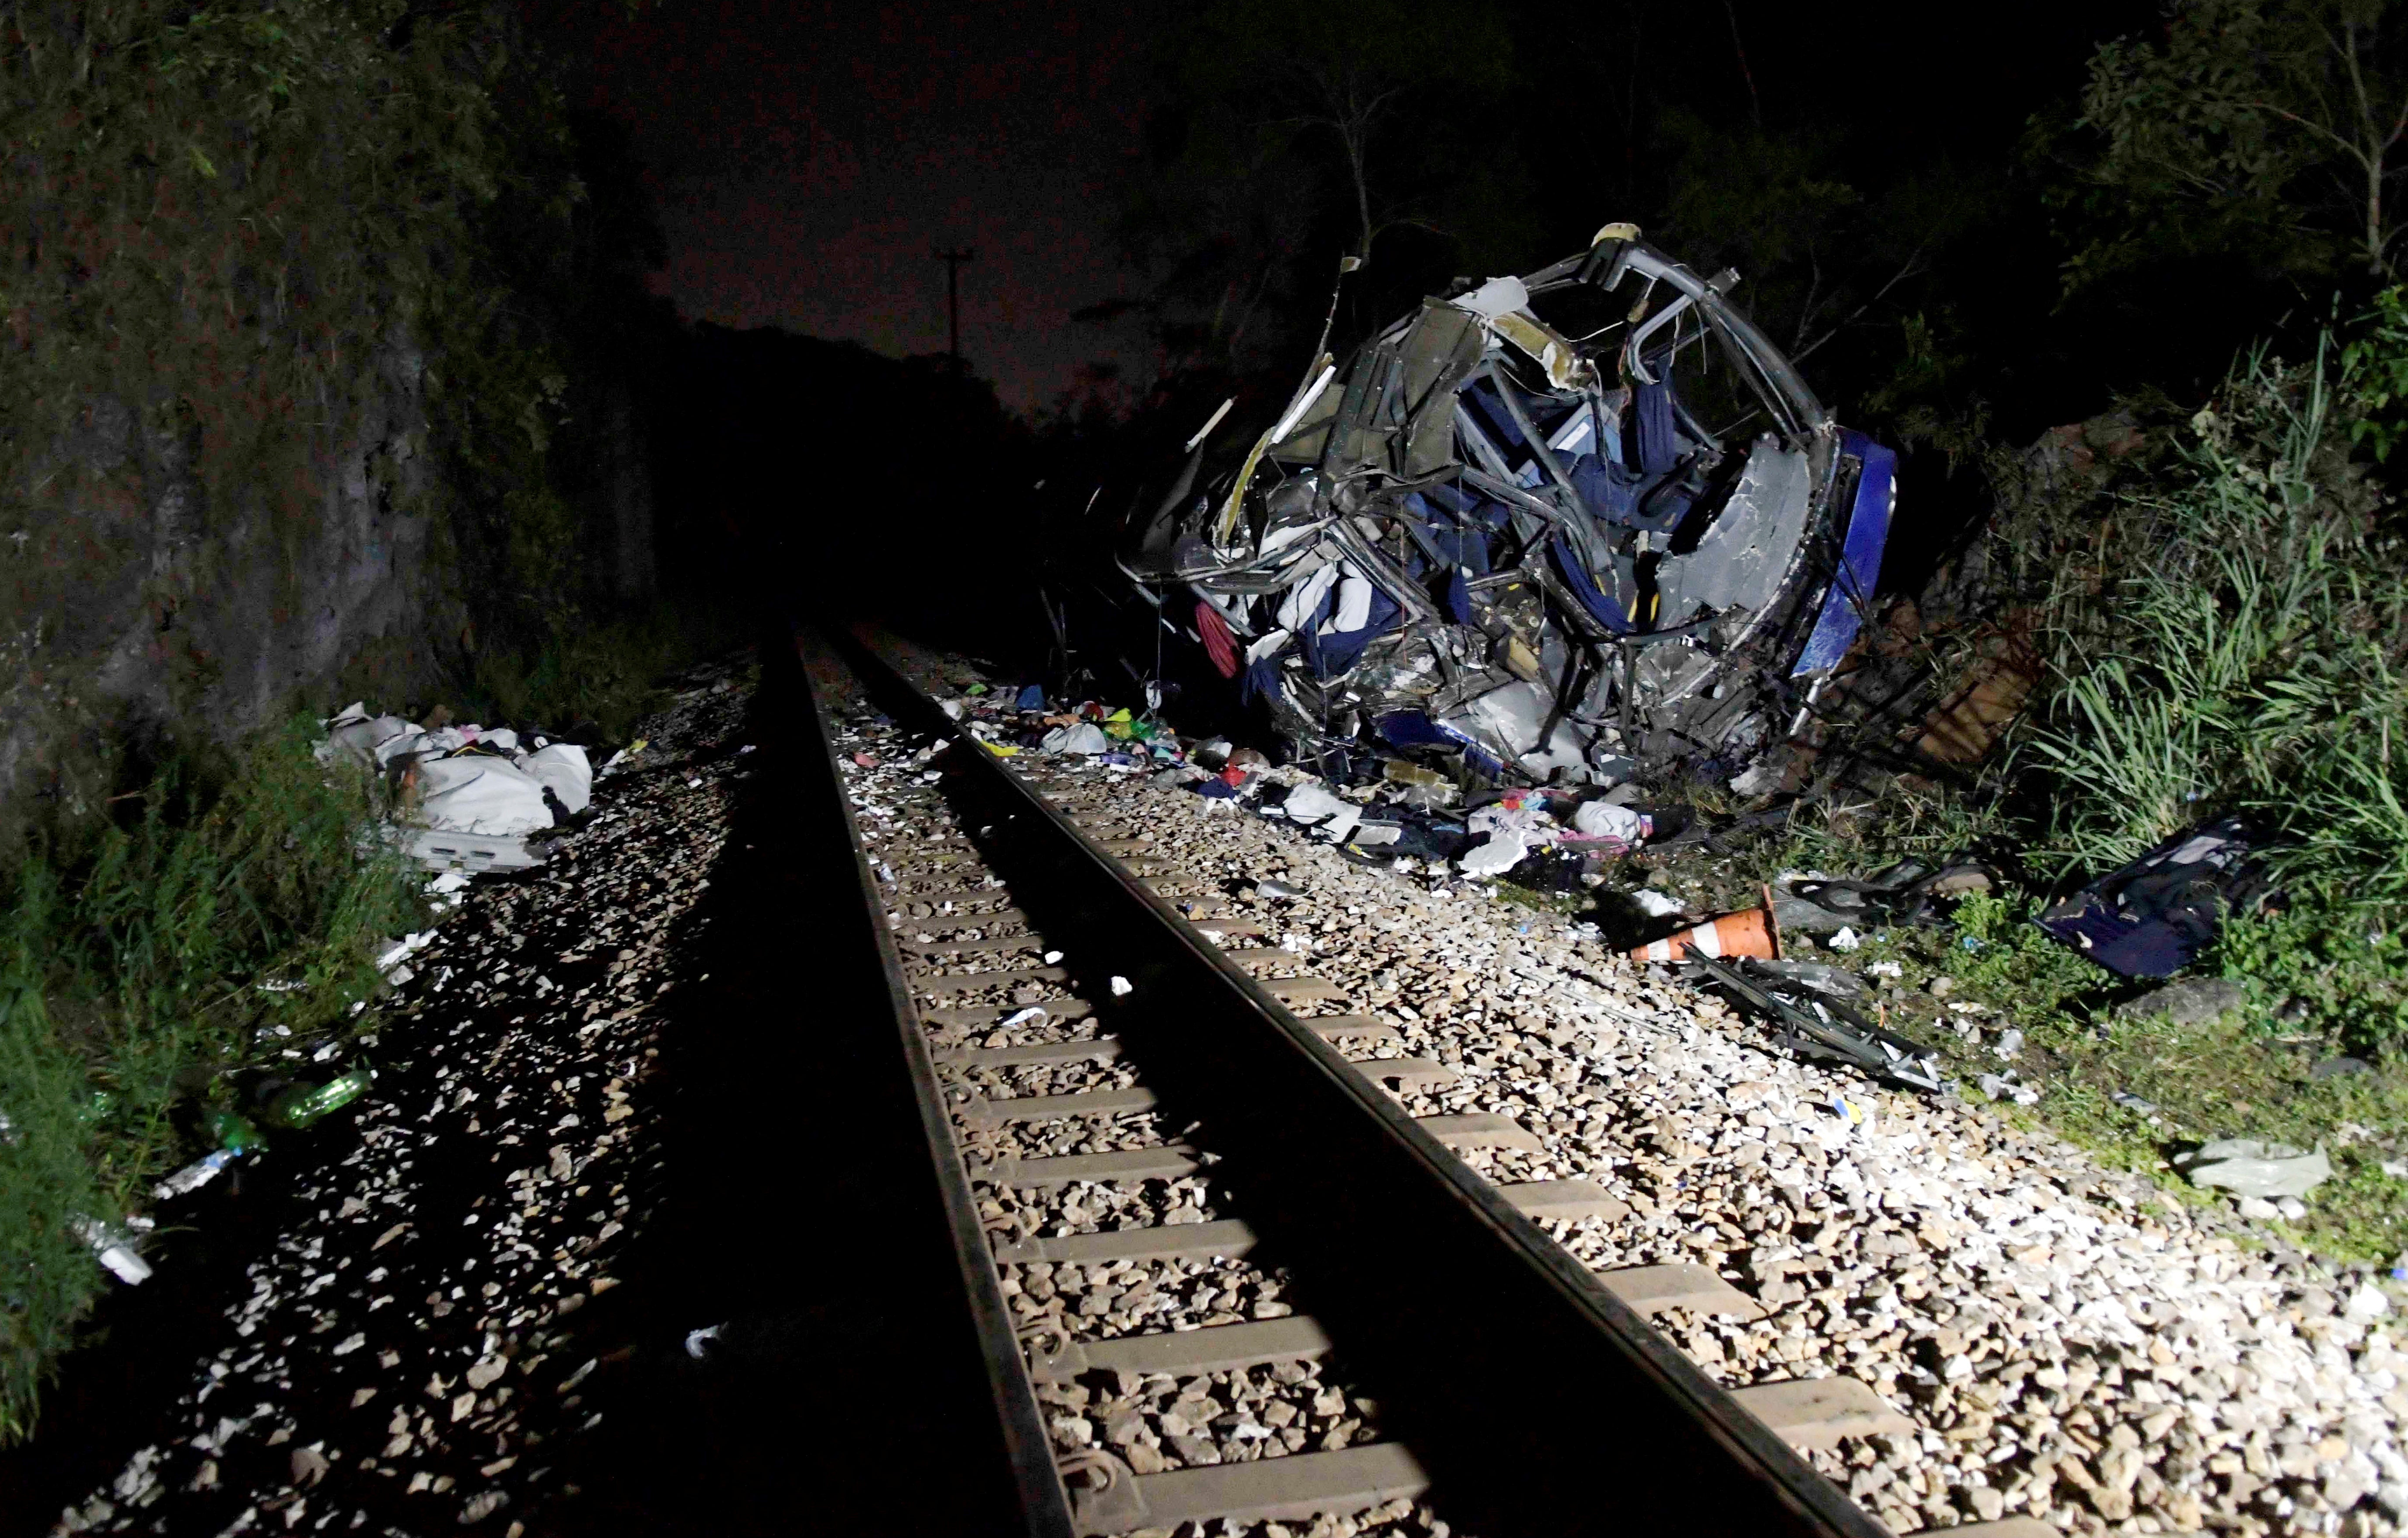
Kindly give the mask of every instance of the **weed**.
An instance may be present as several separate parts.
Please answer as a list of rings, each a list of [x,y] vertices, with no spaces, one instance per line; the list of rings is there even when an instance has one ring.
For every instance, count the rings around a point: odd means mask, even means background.
[[[1830,799],[1802,804],[1794,812],[1778,856],[1784,867],[1830,872],[1869,872],[1912,857],[1928,862],[2009,847],[2016,842],[2016,830],[1993,785],[1971,792],[1955,787],[1893,783],[1882,798],[1856,802]]]
[[[194,1094],[229,1095],[222,1074],[251,1060],[259,1040],[306,1039],[342,1026],[377,988],[376,943],[423,920],[415,877],[389,854],[363,855],[360,835],[371,809],[365,781],[324,771],[309,756],[315,724],[299,718],[219,763],[179,759],[158,771],[123,824],[108,826],[82,848],[37,853],[15,873],[15,900],[0,927],[0,1105],[10,1125],[0,1157],[0,1443],[30,1431],[42,1385],[102,1280],[72,1229],[76,1218],[120,1219],[179,1153],[179,1114]],[[271,980],[300,986],[267,992],[256,985]]]
[[[2408,1042],[2408,939],[2396,930],[2368,930],[2358,911],[2310,900],[2275,913],[2233,916],[2202,963],[2243,987],[2253,1018],[2278,1023],[2287,1032],[2314,1037],[2359,1051],[2380,1054],[2387,1044]]]
[[[2188,1185],[2171,1167],[2176,1151],[2217,1136],[2245,1136],[2327,1149],[2335,1174],[2308,1200],[2309,1214],[2292,1229],[2297,1241],[2343,1258],[2387,1259],[2408,1245],[2408,1183],[2386,1171],[2408,1152],[2408,1078],[2395,1056],[2378,1056],[2370,1071],[2316,1078],[2310,1070],[2333,1050],[2333,1039],[2302,1024],[2275,1028],[2261,1000],[2308,976],[2308,950],[2276,920],[2249,921],[2229,929],[2223,964],[2245,976],[2243,1007],[2207,1024],[2117,1013],[2114,1007],[2131,988],[2046,937],[2028,922],[2036,899],[2012,893],[1962,899],[1946,926],[1876,932],[1853,962],[1897,961],[1905,976],[1878,986],[1871,1004],[1893,1028],[1939,1050],[1943,1071],[1979,1100],[1978,1076],[2009,1071],[2042,1093],[2036,1105],[1994,1108],[2014,1124],[2045,1128],[2086,1149],[2107,1165],[2153,1177],[2172,1200],[2213,1207],[2229,1199]],[[2002,1057],[1997,1046],[2009,1026],[2024,1033],[2021,1050]],[[1944,999],[1922,985],[1943,975],[1951,981]]]
[[[1568,916],[1580,913],[1587,903],[1586,894],[1578,892],[1554,892],[1535,890],[1499,880],[1494,887],[1494,896],[1498,901],[1545,913]]]
[[[2026,753],[2052,812],[2033,855],[2060,873],[2111,868],[2214,812],[2242,812],[2266,830],[2272,873],[2313,909],[2386,930],[2408,909],[2408,743],[2396,761],[2391,740],[2408,709],[2408,576],[2376,496],[2349,455],[2325,355],[2293,368],[2253,353],[2235,368],[2217,405],[2194,418],[2195,439],[2145,489],[2121,498],[2115,581],[2060,590],[2051,611],[2060,684]]]
[[[2046,935],[2029,921],[2037,903],[2022,893],[1971,895],[1959,901],[1953,914],[1956,942],[1945,956],[1945,971],[1990,998],[2014,1001],[2020,1010],[2042,1015],[2071,1014],[2078,999],[2100,990],[2105,975],[2096,967]]]

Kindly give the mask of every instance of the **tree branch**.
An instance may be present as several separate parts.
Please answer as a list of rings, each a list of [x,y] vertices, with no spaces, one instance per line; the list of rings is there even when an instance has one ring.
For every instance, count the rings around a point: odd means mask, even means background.
[[[1915,248],[1894,276],[1863,304],[1813,342],[1792,353],[1789,361],[1795,365],[1859,320],[1877,305],[1899,284],[1924,269],[1923,259],[1928,241]]]

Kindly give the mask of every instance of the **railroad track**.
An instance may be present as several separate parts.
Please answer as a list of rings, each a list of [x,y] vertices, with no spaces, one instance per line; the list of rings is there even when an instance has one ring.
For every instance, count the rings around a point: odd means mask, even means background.
[[[1725,1392],[1646,1322],[1668,1308],[1754,1315],[1757,1305],[1709,1269],[1683,1264],[1592,1274],[1536,1225],[1612,1209],[1603,1190],[1575,1180],[1494,1186],[1455,1156],[1462,1147],[1535,1145],[1510,1117],[1408,1115],[1386,1089],[1451,1078],[1446,1065],[1398,1055],[1397,1033],[1166,861],[1160,836],[1065,778],[1023,774],[990,754],[896,670],[853,641],[802,639],[824,762],[841,759],[826,683],[840,668],[897,726],[885,753],[914,734],[941,748],[880,793],[905,831],[866,837],[838,778],[827,817],[843,825],[882,953],[881,962],[985,1366],[1019,1508],[996,1531],[1104,1536],[1212,1521],[1297,1523],[1367,1513],[1477,1534],[1661,1531],[1875,1537],[1887,1531],[1812,1468],[1797,1449],[1904,1425],[1869,1388],[1842,1377]]]

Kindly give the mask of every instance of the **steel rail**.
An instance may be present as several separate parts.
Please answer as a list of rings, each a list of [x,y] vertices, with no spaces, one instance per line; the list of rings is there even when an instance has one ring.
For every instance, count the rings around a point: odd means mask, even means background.
[[[957,803],[975,807],[981,849],[1042,932],[1079,934],[1085,958],[1070,965],[1097,994],[1123,994],[1113,1026],[1176,1126],[1191,1115],[1207,1128],[1262,1240],[1256,1255],[1296,1266],[1298,1292],[1369,1385],[1457,1524],[1486,1533],[1659,1532],[1756,1538],[1888,1538],[1888,1532],[1466,1164],[1207,937],[858,638],[833,637],[870,696],[900,724],[948,742],[941,763]],[[971,1220],[955,1232],[979,1247],[965,1271],[994,1268]],[[1080,1531],[1116,1531],[1096,1512],[1073,1511]],[[932,1123],[932,1141],[951,1147],[950,1131]]]
[[[878,965],[909,1076],[953,1250],[956,1257],[1019,1506],[1017,1531],[1030,1538],[1073,1538],[1075,1527],[994,1263],[895,940],[884,921],[885,905],[841,779],[833,769],[835,737],[820,688],[810,677],[814,638],[798,633],[796,645],[810,707],[803,724],[807,754],[815,755],[827,775],[830,819],[839,821],[853,855],[854,893],[867,916]]]

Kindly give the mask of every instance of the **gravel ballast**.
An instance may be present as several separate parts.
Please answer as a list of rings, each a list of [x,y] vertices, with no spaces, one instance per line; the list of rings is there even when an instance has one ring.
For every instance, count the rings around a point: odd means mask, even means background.
[[[1570,1252],[1597,1270],[1693,1260],[1715,1268],[1767,1310],[1760,1319],[1668,1315],[1658,1322],[1710,1375],[1732,1387],[1842,1373],[1869,1384],[1918,1428],[1813,1453],[1816,1465],[1899,1532],[2028,1515],[2074,1532],[2392,1533],[2408,1515],[2408,1463],[2400,1447],[2408,1359],[2397,1342],[2397,1292],[2318,1265],[2246,1223],[2170,1200],[2144,1180],[2101,1169],[2079,1150],[1962,1102],[1897,1092],[1770,1049],[1761,1029],[1667,972],[1638,968],[1560,919],[1498,904],[1440,874],[1369,868],[1244,812],[1128,772],[1039,759],[1035,774],[1110,798],[1082,816],[1151,829],[1166,857],[1345,988],[1349,1002],[1298,1010],[1369,1013],[1399,1028],[1403,1052],[1456,1068],[1459,1081],[1400,1096],[1412,1114],[1502,1113],[1539,1136],[1544,1151],[1471,1150],[1466,1159],[1498,1182],[1584,1178],[1627,1204],[1627,1215],[1548,1226]],[[1268,878],[1302,890],[1294,899],[1260,900],[1252,888]]]
[[[690,674],[676,709],[638,726],[652,744],[633,769],[598,782],[592,818],[534,872],[476,880],[435,930],[361,1047],[378,1072],[368,1096],[314,1134],[280,1134],[255,1180],[284,1191],[290,1216],[249,1272],[251,1295],[187,1343],[192,1367],[166,1434],[127,1450],[116,1477],[61,1514],[56,1531],[437,1531],[469,1526],[515,1535],[557,1486],[556,1453],[599,1419],[580,1391],[597,1365],[588,1328],[609,1310],[615,1257],[650,1221],[660,1171],[654,1003],[678,978],[672,932],[704,891],[726,832],[731,777],[748,773],[738,736],[746,700],[726,666]],[[150,1286],[179,1286],[172,1251]]]
[[[1979,1107],[1886,1089],[1770,1049],[1762,1029],[1668,973],[1635,967],[1563,920],[1501,905],[1440,873],[1368,867],[1245,812],[1129,773],[1032,757],[1023,767],[1102,799],[1080,814],[1099,836],[1151,836],[1155,858],[1262,928],[1258,976],[1321,976],[1343,992],[1297,1013],[1372,1014],[1400,1033],[1374,1052],[1441,1062],[1461,1077],[1396,1093],[1413,1114],[1502,1114],[1541,1146],[1469,1149],[1464,1159],[1495,1181],[1590,1180],[1626,1210],[1546,1229],[1597,1271],[1683,1261],[1710,1266],[1756,1302],[1762,1316],[1662,1315],[1657,1324],[1714,1379],[1734,1387],[1843,1374],[1870,1386],[1915,1427],[1812,1452],[1814,1464],[1899,1533],[2028,1515],[2072,1533],[2393,1534],[2408,1520],[2408,1352],[2400,1347],[2399,1292],[2288,1250],[2277,1232],[2189,1205]],[[689,926],[728,832],[744,706],[722,670],[651,724],[645,769],[601,782],[595,818],[539,872],[478,881],[409,966],[368,1050],[380,1076],[348,1125],[277,1146],[293,1212],[250,1270],[250,1290],[194,1339],[167,1431],[127,1440],[113,1477],[67,1508],[59,1531],[551,1531],[568,1449],[595,1434],[621,1255],[652,1224],[662,1176],[658,1002],[681,975],[671,926]],[[1105,1448],[1140,1474],[1379,1441],[1380,1414],[1336,1360],[1178,1376],[1093,1374],[1039,1388],[1057,1454]],[[1112,1003],[1077,1008],[1009,899],[975,862],[891,884],[890,926],[905,946],[1000,937],[1013,942],[913,962],[937,1051],[1111,1038]],[[1032,1348],[1278,1317],[1293,1310],[1280,1270],[1225,1258],[1002,1266],[1005,1295]],[[1244,1216],[1244,1190],[1224,1188],[1210,1163],[1177,1180],[974,1187],[996,1243]],[[874,856],[893,869],[972,846],[917,743],[851,706],[838,764]],[[973,1171],[983,1162],[1147,1148],[1186,1140],[1190,1129],[1142,1112],[961,1128]],[[1136,1076],[1111,1058],[940,1070],[954,1102],[1127,1087]],[[1381,1510],[1251,1532],[1446,1534],[1439,1510],[1403,1501]],[[1263,899],[1267,878],[1300,895]]]
[[[940,786],[939,762],[872,713],[855,709],[839,726],[838,755],[867,850],[892,895],[888,915],[923,1008],[979,1009],[976,1024],[929,1023],[933,1051],[1110,1040],[1115,1003],[1103,999],[1072,1014],[1054,1010],[1073,994],[1067,978],[981,988],[979,972],[1035,968],[1057,954],[1040,938],[1023,949],[910,956],[908,947],[935,941],[945,920],[929,893],[956,893],[992,879],[982,862],[939,863],[975,844]],[[1094,1451],[1107,1452],[1138,1475],[1339,1449],[1382,1440],[1376,1402],[1351,1388],[1342,1362],[1280,1362],[1236,1372],[1131,1374],[1090,1372],[1076,1381],[1039,1381],[1036,1390],[1056,1453],[1068,1470]],[[1151,1148],[1181,1141],[1183,1129],[1146,1112],[955,1127],[993,1243],[1243,1217],[1243,1200],[1223,1190],[1209,1167],[1195,1175],[1139,1182],[1077,1181],[1051,1187],[1018,1187],[980,1176],[987,1162]],[[1026,1350],[1037,1356],[1069,1344],[1284,1317],[1294,1313],[1284,1272],[1236,1257],[1081,1264],[1034,1261],[999,1265],[1000,1285]],[[1037,1065],[939,1064],[939,1075],[953,1103],[1109,1090],[1139,1084],[1137,1072],[1116,1060],[1082,1058]],[[1450,1527],[1427,1503],[1400,1500],[1376,1511],[1325,1516],[1307,1525],[1257,1524],[1244,1531],[1338,1538],[1365,1531],[1442,1538]],[[1020,1011],[1044,1012],[1006,1026]]]

